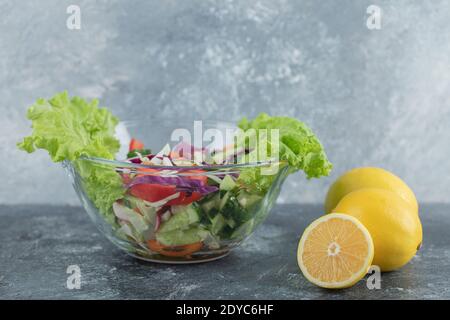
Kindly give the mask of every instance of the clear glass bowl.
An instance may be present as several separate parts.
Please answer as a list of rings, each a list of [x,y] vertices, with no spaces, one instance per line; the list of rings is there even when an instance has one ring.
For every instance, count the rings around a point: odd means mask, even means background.
[[[110,241],[130,255],[147,261],[165,263],[192,263],[210,261],[223,257],[249,237],[264,220],[273,206],[289,170],[286,164],[279,162],[278,170],[270,176],[270,186],[266,192],[255,194],[248,192],[248,187],[240,184],[238,178],[242,172],[267,168],[274,163],[264,162],[242,164],[182,166],[161,166],[137,164],[126,161],[110,160],[98,158],[81,158],[73,162],[65,162],[64,166],[85,209],[96,226]],[[174,129],[181,128],[193,129],[193,123],[187,123],[174,125],[167,121],[149,122],[142,119],[136,122],[121,124],[122,135],[137,138],[144,142],[145,146],[156,152],[168,143],[175,144],[169,140]],[[177,183],[185,180],[206,182],[214,187],[205,195],[180,189]],[[202,129],[227,130],[234,126],[224,122],[202,122]],[[220,189],[218,183],[228,175],[235,183],[230,190]],[[167,191],[169,196],[161,203],[153,201],[155,194]],[[141,185],[141,189],[132,186],[137,179],[150,179],[152,183]],[[184,195],[168,201],[171,193],[173,188]]]

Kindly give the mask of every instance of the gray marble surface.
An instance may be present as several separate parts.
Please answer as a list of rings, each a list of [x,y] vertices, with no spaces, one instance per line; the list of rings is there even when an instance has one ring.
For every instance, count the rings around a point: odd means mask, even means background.
[[[117,249],[98,233],[80,207],[34,205],[0,206],[0,217],[2,228],[0,235],[0,299],[19,299],[37,298],[54,299],[134,299],[138,298],[151,299],[320,299],[450,299],[450,280],[448,274],[450,263],[450,219],[448,214],[450,206],[442,204],[425,204],[421,211],[424,228],[424,245],[416,257],[400,271],[382,274],[381,290],[369,290],[364,279],[349,289],[334,291],[321,289],[307,282],[300,272],[296,262],[296,248],[299,237],[306,225],[321,213],[321,207],[317,205],[277,205],[268,219],[247,242],[222,260],[198,265],[162,265],[141,262],[128,256]],[[66,288],[67,266],[78,264],[81,270],[81,289],[70,290]]]
[[[191,0],[168,1],[156,0],[110,0],[106,1],[76,0],[0,0],[0,163],[7,164],[14,158],[14,166],[1,170],[0,203],[15,204],[28,203],[79,204],[61,169],[51,165],[45,152],[30,156],[15,149],[15,143],[30,132],[25,109],[39,97],[47,97],[66,89],[73,95],[98,99],[124,121],[131,115],[150,115],[155,118],[209,120],[226,119],[234,121],[244,116],[252,117],[262,111],[299,118],[309,124],[320,138],[335,168],[330,178],[307,181],[299,174],[289,178],[285,185],[302,191],[301,197],[284,190],[278,202],[322,202],[327,186],[344,171],[357,166],[370,165],[385,167],[405,179],[423,202],[449,202],[450,179],[443,179],[449,172],[450,110],[448,98],[450,94],[450,1],[392,0]],[[81,30],[70,30],[66,27],[67,7],[75,3],[81,7]],[[369,30],[366,25],[368,5],[377,4],[382,10],[380,30]],[[16,193],[16,184],[21,184],[21,193]]]

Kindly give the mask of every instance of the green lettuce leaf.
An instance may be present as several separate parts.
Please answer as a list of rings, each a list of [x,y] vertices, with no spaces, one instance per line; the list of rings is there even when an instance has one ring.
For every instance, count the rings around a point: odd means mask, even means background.
[[[269,152],[271,147],[270,140],[264,131],[257,131],[260,129],[267,129],[267,133],[272,129],[279,129],[279,142],[278,146],[279,154],[279,159],[288,163],[290,172],[291,173],[301,170],[305,172],[307,178],[318,178],[322,176],[326,176],[330,173],[332,166],[328,159],[321,143],[311,130],[302,122],[296,119],[287,117],[271,117],[265,113],[261,113],[254,119],[250,121],[244,118],[239,122],[238,126],[246,133],[250,129],[255,129],[257,138],[261,138],[266,139]],[[242,170],[239,179],[242,185],[256,193],[264,193],[267,191],[275,177],[274,175],[262,175],[260,168],[247,168]]]
[[[97,208],[110,220],[112,214],[111,209],[112,203],[123,196],[122,182],[120,176],[111,168],[81,160],[81,156],[98,157],[109,159],[113,159],[120,146],[119,141],[114,137],[115,127],[119,121],[107,109],[98,107],[98,100],[87,101],[79,97],[70,98],[66,92],[61,92],[49,100],[39,99],[28,109],[27,118],[32,121],[32,134],[24,138],[18,145],[19,149],[31,153],[38,149],[46,149],[54,162],[68,161],[72,162],[83,182],[86,193]]]
[[[241,169],[239,177],[237,181],[241,188],[245,189],[249,193],[253,194],[264,195],[267,191],[272,185],[276,177],[276,174],[271,175],[262,175],[260,168],[245,168]]]
[[[124,197],[125,192],[122,180],[119,174],[110,166],[93,163],[90,161],[80,159],[72,162],[76,171],[80,176],[85,191],[87,195],[92,202],[99,210],[107,222],[114,226],[115,223],[115,217],[112,206],[115,201]]]

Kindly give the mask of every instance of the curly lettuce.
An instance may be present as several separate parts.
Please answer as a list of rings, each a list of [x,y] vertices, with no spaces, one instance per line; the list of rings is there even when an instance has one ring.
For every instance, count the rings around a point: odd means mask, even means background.
[[[112,203],[123,196],[122,182],[120,176],[112,169],[85,161],[79,160],[82,156],[113,159],[121,144],[114,136],[115,128],[119,121],[107,109],[98,107],[98,100],[87,101],[79,97],[70,98],[66,92],[62,92],[49,99],[39,99],[28,109],[27,117],[32,123],[32,134],[17,144],[20,149],[30,153],[38,149],[47,150],[53,162],[69,161],[73,163],[83,182],[86,193],[93,203],[109,221],[113,218],[111,210]]]
[[[302,122],[296,119],[288,117],[272,117],[265,113],[261,113],[254,119],[250,121],[244,117],[238,124],[239,128],[243,130],[244,134],[250,129],[254,129],[257,135],[265,131],[257,131],[260,129],[267,129],[268,132],[271,129],[278,129],[279,135],[278,148],[279,156],[279,160],[284,161],[288,164],[290,173],[302,170],[306,175],[308,179],[329,175],[333,165],[329,161],[322,145],[318,138],[314,134],[311,129]],[[265,193],[271,185],[275,175],[262,175],[260,168],[247,168],[242,170],[239,178],[239,182],[254,193]]]

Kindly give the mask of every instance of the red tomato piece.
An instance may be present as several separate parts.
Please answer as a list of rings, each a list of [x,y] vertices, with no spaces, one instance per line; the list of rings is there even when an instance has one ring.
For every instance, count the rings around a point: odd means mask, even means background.
[[[129,145],[129,151],[138,150],[139,150],[144,148],[144,143],[137,139],[133,138],[132,138]]]
[[[199,192],[193,192],[189,195],[188,196],[185,192],[181,192],[179,197],[175,199],[171,200],[166,204],[169,205],[187,205],[195,201],[199,200],[202,196]]]
[[[139,198],[150,202],[154,202],[159,201],[172,195],[176,192],[176,187],[173,185],[148,184],[147,184],[140,184],[132,186],[129,190],[132,195]]]
[[[168,197],[176,193],[176,185],[149,184],[141,184],[130,187],[130,193],[134,196],[150,202],[154,202],[159,201]],[[184,192],[180,192],[180,196],[167,202],[166,205],[170,206],[173,205],[187,205],[193,202],[198,200],[202,197],[201,193],[197,192],[188,193]],[[189,179],[198,180],[205,184],[207,183],[207,177],[204,175],[195,175],[191,176],[185,177]],[[188,170],[183,173],[191,173],[198,174],[204,172],[203,170]],[[139,171],[152,172],[157,172],[158,170],[148,168],[144,168]],[[143,176],[143,174],[139,174],[136,176]]]

